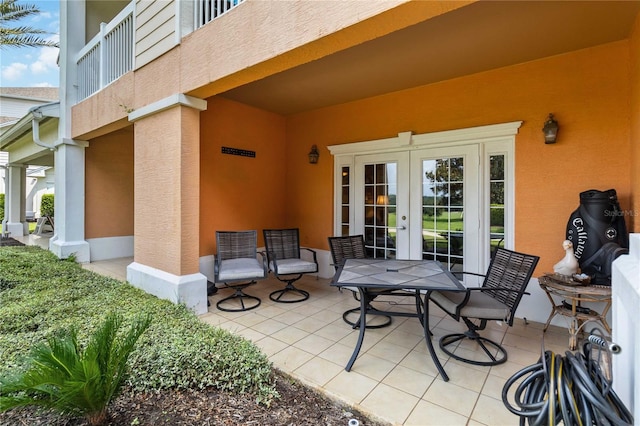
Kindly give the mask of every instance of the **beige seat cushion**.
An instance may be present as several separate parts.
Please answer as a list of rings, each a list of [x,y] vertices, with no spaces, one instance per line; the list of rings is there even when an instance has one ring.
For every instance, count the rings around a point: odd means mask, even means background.
[[[259,278],[264,277],[264,269],[262,264],[256,258],[239,258],[235,259],[230,259],[221,261],[220,268],[218,275],[218,282],[247,279]]]
[[[501,302],[480,291],[471,291],[471,295],[469,301],[460,311],[460,316],[471,318],[475,318],[493,320],[506,320],[509,315],[509,308]],[[457,305],[461,303],[465,296],[465,292],[432,292],[430,298],[450,314],[455,314]]]
[[[288,259],[277,260],[277,272],[279,275],[294,274],[302,273],[317,272],[317,265],[313,262],[308,261],[301,259],[293,258]],[[275,271],[275,266],[274,262],[270,262],[270,268]]]

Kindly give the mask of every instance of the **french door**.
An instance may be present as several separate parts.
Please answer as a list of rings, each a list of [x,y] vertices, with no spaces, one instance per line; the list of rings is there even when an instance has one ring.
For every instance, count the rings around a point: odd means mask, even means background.
[[[328,146],[334,157],[334,235],[364,234],[369,256],[404,259],[436,259],[454,271],[485,272],[493,251],[498,246],[514,248],[515,198],[515,140],[522,121],[422,134],[401,131],[396,137]]]
[[[477,144],[452,148],[438,148],[356,156],[354,164],[354,217],[355,233],[362,233],[370,255],[376,257],[407,259],[433,259],[441,262],[452,270],[477,270],[479,238],[479,197],[478,174],[479,152]]]

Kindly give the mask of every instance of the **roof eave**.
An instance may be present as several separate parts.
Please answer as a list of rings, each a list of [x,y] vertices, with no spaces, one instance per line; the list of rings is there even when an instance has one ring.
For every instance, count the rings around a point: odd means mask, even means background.
[[[15,142],[26,133],[33,131],[32,126],[34,119],[55,118],[60,118],[60,102],[52,102],[31,108],[28,113],[7,130],[0,135],[0,150],[6,150],[6,148]]]

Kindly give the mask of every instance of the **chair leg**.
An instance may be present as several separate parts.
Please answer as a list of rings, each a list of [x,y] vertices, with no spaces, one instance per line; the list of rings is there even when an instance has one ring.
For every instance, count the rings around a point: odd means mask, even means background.
[[[232,295],[217,301],[216,306],[219,310],[229,312],[238,312],[245,311],[257,308],[261,303],[261,299],[243,292],[244,288],[256,282],[255,281],[250,283],[237,286],[226,285],[235,291]],[[245,301],[250,301],[250,303],[245,303]]]
[[[502,364],[507,361],[507,351],[499,344],[481,336],[475,330],[471,329],[466,332],[446,335],[442,337],[439,342],[439,346],[443,352],[455,359],[470,364],[482,366],[490,366]],[[456,348],[450,349],[448,347],[464,339],[468,339],[477,343],[480,347],[487,361],[478,360],[461,357],[453,352]],[[493,353],[490,349],[494,349]]]
[[[287,283],[285,288],[273,292],[269,294],[270,299],[276,302],[283,303],[294,303],[301,302],[308,299],[311,294],[307,291],[296,288],[292,283]],[[300,297],[292,299],[286,297],[283,299],[284,294],[285,295],[293,294],[298,294]]]
[[[276,275],[276,278],[280,281],[286,283],[285,288],[270,293],[269,297],[272,301],[282,303],[294,303],[301,302],[308,299],[310,295],[310,293],[304,290],[298,288],[293,285],[293,283],[301,278],[303,274],[299,274],[294,277],[296,278],[283,279]],[[300,296],[296,298],[283,297],[282,296],[293,294]]]

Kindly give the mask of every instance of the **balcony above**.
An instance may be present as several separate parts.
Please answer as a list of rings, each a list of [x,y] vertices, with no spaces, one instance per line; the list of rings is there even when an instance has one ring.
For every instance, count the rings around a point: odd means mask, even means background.
[[[108,23],[101,23],[99,33],[76,55],[77,73],[77,102],[82,101],[110,84],[126,73],[149,62],[180,43],[181,37],[230,11],[245,0],[192,0],[179,2],[168,2],[160,1],[137,3],[133,1],[129,3]]]

